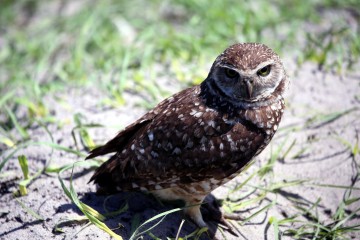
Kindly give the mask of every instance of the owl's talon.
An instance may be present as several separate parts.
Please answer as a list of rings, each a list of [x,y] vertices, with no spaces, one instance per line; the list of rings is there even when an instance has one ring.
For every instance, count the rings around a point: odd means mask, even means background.
[[[235,232],[235,228],[226,220],[224,216],[222,216],[218,221],[219,223],[227,228],[226,230],[230,233],[237,237],[239,237],[239,235]]]
[[[243,220],[243,218],[237,214],[229,213],[223,213],[223,218],[226,219],[238,221]]]

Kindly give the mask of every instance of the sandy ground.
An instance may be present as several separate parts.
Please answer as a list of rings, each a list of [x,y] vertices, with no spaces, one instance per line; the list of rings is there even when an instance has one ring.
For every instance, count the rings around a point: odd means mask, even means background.
[[[328,184],[349,186],[356,180],[360,163],[359,156],[354,160],[350,155],[350,151],[337,138],[342,138],[354,145],[360,130],[359,94],[360,90],[360,72],[353,72],[341,77],[328,73],[320,72],[314,64],[308,63],[300,67],[295,66],[292,59],[283,59],[292,81],[287,98],[287,109],[279,130],[269,147],[257,157],[256,161],[250,169],[222,187],[215,190],[212,194],[219,200],[227,197],[231,188],[241,183],[252,173],[268,162],[271,151],[285,141],[288,148],[295,139],[295,145],[283,160],[275,163],[273,173],[262,179],[256,177],[235,194],[239,196],[246,195],[242,201],[257,197],[258,191],[247,194],[251,186],[259,185],[263,186],[271,182],[287,182],[295,180],[310,180],[304,184],[281,189],[277,194],[269,192],[264,200],[247,206],[237,213],[246,218],[276,199],[276,205],[242,225],[232,222],[237,229],[239,238],[235,237],[226,231],[216,233],[219,239],[274,239],[274,228],[269,223],[270,217],[274,216],[280,219],[299,212],[295,207],[296,200],[308,209],[320,198],[316,213],[324,223],[328,223],[344,196],[346,189],[317,186],[313,184]],[[52,164],[61,165],[81,160],[81,158],[43,146],[31,146],[17,153],[5,166],[3,172],[9,172],[8,178],[2,179],[0,191],[0,239],[110,239],[110,236],[93,225],[77,224],[62,227],[65,233],[59,234],[53,233],[53,228],[60,221],[81,215],[81,213],[67,197],[61,187],[56,174],[43,174],[28,187],[28,195],[18,199],[43,217],[45,221],[39,221],[25,211],[14,198],[12,193],[16,190],[18,180],[23,176],[17,161],[17,155],[26,154],[30,163],[30,172],[33,173],[44,166],[46,160],[52,159]],[[88,123],[100,123],[107,127],[90,130],[97,144],[102,144],[122,128],[142,115],[145,111],[135,104],[142,98],[126,92],[127,105],[117,109],[101,107],[99,103],[102,94],[98,89],[70,89],[65,93],[47,97],[47,101],[53,106],[53,115],[64,123],[65,127],[60,128],[54,124],[49,126],[56,143],[75,149],[75,144],[71,136],[71,130],[74,126],[73,115],[76,111],[86,116]],[[174,204],[161,204],[151,196],[140,193],[119,193],[109,198],[95,195],[96,187],[87,183],[93,171],[80,168],[74,169],[74,186],[81,200],[99,211],[104,213],[104,200],[107,208],[111,211],[119,209],[127,202],[130,210],[106,220],[106,225],[127,240],[131,233],[131,224],[134,218],[142,222],[157,214],[174,208]],[[180,211],[167,216],[161,224],[150,231],[162,239],[169,237],[175,238],[183,216]],[[310,121],[313,117],[323,114],[342,112],[349,109],[353,111],[330,122]],[[33,139],[40,141],[50,141],[49,135],[40,127],[34,125],[30,130]],[[193,232],[196,228],[187,218],[180,232],[180,237]],[[350,211],[359,208],[359,201],[346,208]],[[349,237],[360,240],[360,236],[350,232]],[[352,191],[352,197],[360,197],[360,191]],[[357,215],[351,224],[360,223],[360,216]],[[297,225],[288,224],[279,229],[293,228]],[[174,93],[181,88],[177,85],[169,91]],[[299,216],[300,220],[308,221],[305,216]],[[144,234],[142,239],[151,239],[148,235]],[[298,127],[298,130],[288,130],[292,127]],[[287,235],[280,239],[291,239]],[[70,170],[63,175],[70,176]],[[359,181],[354,185],[360,187]],[[231,199],[237,197],[230,194]],[[3,157],[11,152],[7,151]]]

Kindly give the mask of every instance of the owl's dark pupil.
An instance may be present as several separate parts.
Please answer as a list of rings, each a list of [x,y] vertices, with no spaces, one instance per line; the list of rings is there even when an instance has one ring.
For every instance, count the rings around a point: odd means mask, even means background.
[[[235,78],[237,76],[237,72],[231,69],[226,68],[225,71],[226,76],[230,78]]]

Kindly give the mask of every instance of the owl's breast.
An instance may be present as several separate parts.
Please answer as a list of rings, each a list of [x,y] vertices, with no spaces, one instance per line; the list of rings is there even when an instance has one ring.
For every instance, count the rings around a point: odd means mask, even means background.
[[[277,129],[281,119],[284,107],[284,102],[282,98],[270,105],[257,107],[235,111],[235,114],[227,115],[223,116],[223,121],[228,124],[232,125],[231,130],[221,136],[221,142],[228,153],[227,155],[232,163],[237,163],[236,167],[241,168],[255,156],[261,152],[268,144],[274,135]]]
[[[278,100],[267,106],[258,107],[258,108],[244,110],[242,115],[246,121],[250,122],[253,126],[255,128],[262,133],[263,139],[260,144],[255,151],[255,155],[258,155],[269,143],[276,132],[280,123],[282,116],[284,111],[285,105],[283,98],[279,98]]]

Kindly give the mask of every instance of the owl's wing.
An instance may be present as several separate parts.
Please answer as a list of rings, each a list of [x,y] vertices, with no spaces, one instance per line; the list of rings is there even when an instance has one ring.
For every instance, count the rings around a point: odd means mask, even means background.
[[[126,145],[132,137],[136,136],[136,133],[145,127],[152,121],[152,117],[148,116],[144,116],[144,117],[140,119],[134,123],[125,128],[124,130],[119,132],[115,137],[104,145],[96,148],[90,151],[90,154],[85,158],[88,159],[95,158],[95,157],[118,151],[125,147]]]
[[[150,190],[169,187],[173,184],[184,184],[201,181],[210,178],[222,179],[237,171],[251,159],[263,141],[263,134],[254,127],[243,122],[227,122],[222,114],[205,106],[194,89],[188,89],[161,103],[155,108],[136,123],[131,125],[103,147],[94,150],[88,158],[107,153],[117,151],[108,161],[98,168],[91,180],[103,187],[112,189],[116,186],[123,190],[144,188]]]
[[[125,129],[121,131],[111,140],[104,145],[91,150],[89,156],[86,157],[86,159],[90,159],[98,156],[107,154],[109,153],[122,151],[132,139],[138,137],[140,132],[150,124],[157,115],[161,114],[164,108],[174,102],[175,98],[169,98],[164,100],[160,103],[152,110],[147,113],[139,119],[125,128]],[[182,92],[189,91],[191,89],[187,89]],[[176,95],[181,95],[181,92]]]

